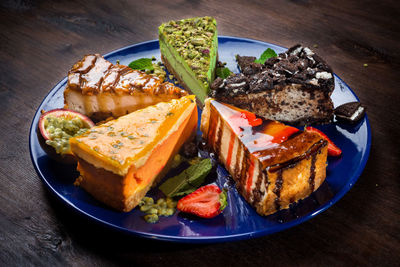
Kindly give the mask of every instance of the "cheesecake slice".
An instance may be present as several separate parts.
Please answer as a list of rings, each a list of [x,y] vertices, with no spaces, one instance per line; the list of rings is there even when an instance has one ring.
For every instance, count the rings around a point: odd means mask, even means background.
[[[119,64],[114,65],[98,54],[91,54],[86,56],[75,64],[69,72],[67,86],[64,92],[64,96],[65,108],[71,109],[86,115],[97,121],[106,119],[110,117],[116,118],[142,108],[162,102],[180,98],[188,93],[168,82],[163,82],[163,79]]]
[[[245,56],[237,56],[237,60],[241,73],[233,75],[224,80],[217,78],[212,85],[212,96],[218,100],[245,109],[265,118],[275,120],[294,125],[308,125],[314,123],[328,123],[332,121],[333,115],[333,103],[331,99],[331,95],[334,89],[334,76],[331,68],[317,55],[310,49],[300,45],[296,45],[275,57],[269,58],[264,64],[254,63],[255,57]]]
[[[185,19],[177,21],[170,21],[159,26],[159,42],[162,59],[169,72],[173,74],[180,84],[187,90],[189,90],[197,96],[199,100],[203,103],[209,92],[210,84],[215,79],[215,72],[218,48],[218,37],[216,24],[216,20],[211,17],[197,17],[195,18]]]
[[[80,176],[75,183],[83,188],[98,200],[115,209],[126,212],[132,210],[148,191],[154,182],[160,178],[167,172],[170,161],[179,150],[182,145],[194,136],[197,126],[197,109],[194,95],[185,97],[167,102],[162,102],[120,117],[116,119],[94,127],[84,134],[70,139],[71,150],[78,160],[77,170],[80,172]]]
[[[290,204],[307,197],[320,186],[326,177],[327,143],[320,135],[312,132],[302,131],[279,122],[258,117],[252,113],[212,99],[206,99],[201,121],[201,130],[209,148],[214,152],[236,182],[237,189],[249,204],[253,206],[260,215],[269,215],[279,210],[288,208]]]

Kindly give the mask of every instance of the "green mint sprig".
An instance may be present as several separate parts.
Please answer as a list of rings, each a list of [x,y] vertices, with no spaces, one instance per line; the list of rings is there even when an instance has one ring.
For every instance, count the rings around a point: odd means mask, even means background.
[[[223,67],[220,67],[216,68],[216,76],[221,78],[224,79],[225,79],[231,75],[233,73],[227,68],[225,67],[221,68]]]
[[[183,196],[191,193],[200,187],[204,182],[206,177],[212,169],[212,164],[211,159],[207,158],[202,160],[199,162],[192,165],[186,169],[178,175],[170,178],[161,185],[160,184],[159,188],[166,196],[170,197]]]
[[[274,57],[278,56],[277,55],[275,51],[270,48],[266,49],[261,55],[260,58],[255,60],[254,62],[256,63],[263,64],[265,63],[267,59]]]
[[[141,58],[131,62],[128,66],[133,69],[137,70],[146,71],[150,71],[154,70],[154,65],[153,67],[152,59],[148,58]]]

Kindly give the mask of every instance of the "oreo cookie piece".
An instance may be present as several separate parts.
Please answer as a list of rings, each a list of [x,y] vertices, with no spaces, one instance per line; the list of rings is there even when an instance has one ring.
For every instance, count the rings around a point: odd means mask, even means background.
[[[339,106],[335,108],[334,113],[337,119],[343,121],[351,123],[354,123],[360,120],[364,116],[366,108],[359,102],[350,102]]]

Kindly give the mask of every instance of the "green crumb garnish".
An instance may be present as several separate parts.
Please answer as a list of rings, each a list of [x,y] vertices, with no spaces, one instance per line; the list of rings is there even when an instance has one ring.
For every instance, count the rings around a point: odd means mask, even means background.
[[[154,75],[159,77],[163,79],[165,79],[166,75],[166,74],[165,70],[161,67],[161,62],[157,62],[159,63],[153,63],[153,69],[154,67],[153,73]]]
[[[180,154],[176,154],[178,155],[175,155],[172,161],[171,166],[172,169],[177,167],[183,162],[183,158]]]
[[[197,164],[203,160],[203,159],[199,157],[195,157],[193,158],[192,158],[188,160],[189,164],[193,165]]]
[[[146,221],[146,222],[150,223],[154,223],[158,222],[159,218],[157,214],[147,214],[149,215],[145,215],[144,218]]]
[[[363,64],[364,67],[368,67],[368,64],[366,63]]]
[[[144,219],[149,223],[154,223],[158,222],[160,216],[168,217],[171,216],[175,213],[177,202],[173,200],[170,198],[161,198],[156,201],[158,202],[154,202],[154,199],[150,197],[144,197],[139,204],[140,210],[141,211],[145,213]]]

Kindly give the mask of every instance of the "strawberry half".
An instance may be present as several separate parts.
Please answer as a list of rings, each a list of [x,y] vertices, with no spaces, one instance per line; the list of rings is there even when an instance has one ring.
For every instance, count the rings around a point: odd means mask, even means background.
[[[177,204],[177,209],[181,211],[181,212],[190,213],[203,218],[211,218],[216,216],[222,212],[227,205],[227,199],[226,192],[221,190],[219,187],[213,184],[212,184],[201,187],[195,191],[179,200]]]
[[[328,141],[328,155],[331,156],[340,156],[342,153],[341,149],[334,144],[328,137],[328,136],[321,131],[313,127],[308,126],[307,128],[306,126],[306,130],[311,132],[315,132],[321,135],[321,137]]]

